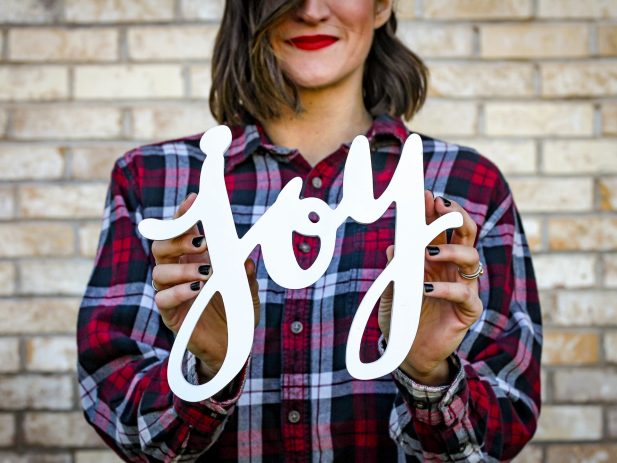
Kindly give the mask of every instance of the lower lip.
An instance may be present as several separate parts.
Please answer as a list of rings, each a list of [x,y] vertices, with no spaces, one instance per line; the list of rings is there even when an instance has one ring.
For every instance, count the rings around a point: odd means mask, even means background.
[[[307,41],[296,41],[290,40],[289,43],[295,47],[303,50],[312,51],[322,49],[327,47],[335,43],[338,39],[330,38],[326,38],[322,39]]]

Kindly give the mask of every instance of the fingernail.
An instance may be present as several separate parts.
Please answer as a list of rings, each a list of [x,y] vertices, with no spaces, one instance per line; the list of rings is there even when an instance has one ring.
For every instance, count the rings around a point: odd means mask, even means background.
[[[191,290],[196,291],[200,289],[200,282],[194,282],[190,284],[190,286]]]
[[[204,238],[204,236],[200,236],[193,238],[192,242],[193,246],[198,248],[202,245]]]
[[[439,254],[440,250],[439,247],[435,246],[427,246],[427,250],[430,256],[434,256],[438,254]]]
[[[205,264],[198,267],[198,272],[203,275],[209,275],[211,267],[211,265]]]
[[[443,197],[441,197],[441,198],[443,202],[446,207],[450,207],[452,202],[447,199]]]
[[[433,284],[429,283],[424,283],[424,291],[425,293],[429,293],[433,291],[434,289],[434,288]]]

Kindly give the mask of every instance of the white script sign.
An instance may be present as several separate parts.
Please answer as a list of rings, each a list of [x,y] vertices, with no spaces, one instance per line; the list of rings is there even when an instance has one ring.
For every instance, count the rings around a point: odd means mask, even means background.
[[[235,227],[224,179],[224,154],[231,143],[231,131],[225,126],[217,126],[203,134],[199,146],[206,155],[201,172],[199,193],[190,209],[181,217],[171,220],[146,219],[140,222],[139,230],[144,237],[153,240],[165,240],[181,235],[201,220],[206,238],[213,272],[193,303],[177,335],[169,358],[168,379],[172,391],[182,399],[194,402],[213,396],[231,382],[243,367],[251,351],[254,332],[253,304],[244,266],[245,260],[258,244],[261,248],[265,267],[269,275],[277,284],[290,289],[304,288],[316,282],[325,272],[334,254],[336,229],[349,218],[361,223],[372,223],[382,216],[392,203],[396,203],[395,256],[371,286],[358,307],[350,329],[346,353],[346,368],[354,378],[366,380],[383,376],[398,368],[405,358],[415,338],[422,303],[425,247],[438,235],[448,228],[460,227],[464,221],[459,212],[447,213],[427,226],[425,216],[422,141],[416,133],[406,140],[397,168],[387,188],[379,198],[374,198],[369,142],[364,136],[355,137],[345,165],[342,200],[334,210],[318,198],[300,198],[302,179],[296,176],[283,188],[275,202],[240,240]],[[205,384],[192,385],[183,377],[182,360],[194,327],[215,292],[221,293],[226,309],[228,328],[228,344],[227,355],[217,375]],[[392,281],[394,285],[390,332],[386,349],[382,357],[372,363],[363,363],[360,359],[361,338],[373,308],[386,287]],[[319,236],[321,245],[317,258],[309,268],[301,269],[293,253],[292,235],[294,231],[307,236]],[[318,213],[319,220],[315,223],[308,218],[311,212]]]

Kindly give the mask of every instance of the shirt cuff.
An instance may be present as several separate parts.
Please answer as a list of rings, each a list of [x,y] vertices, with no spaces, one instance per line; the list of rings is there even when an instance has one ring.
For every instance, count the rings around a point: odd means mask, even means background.
[[[178,416],[192,428],[202,432],[209,433],[218,427],[233,411],[235,405],[239,399],[243,389],[246,378],[250,356],[242,369],[230,384],[224,389],[213,397],[196,402],[192,402],[186,401],[174,395],[174,408],[178,414]],[[183,373],[189,383],[196,385],[199,384],[197,372],[197,360],[193,353],[186,352],[183,363]],[[208,416],[210,419],[203,419]]]
[[[436,386],[428,386],[416,382],[399,368],[392,373],[397,387],[413,417],[419,421],[427,424],[436,425],[443,423],[448,426],[452,425],[462,417],[466,410],[468,395],[466,376],[460,359],[454,352],[448,359],[452,381],[450,385]],[[382,334],[379,341],[379,351],[382,356],[387,344]]]

